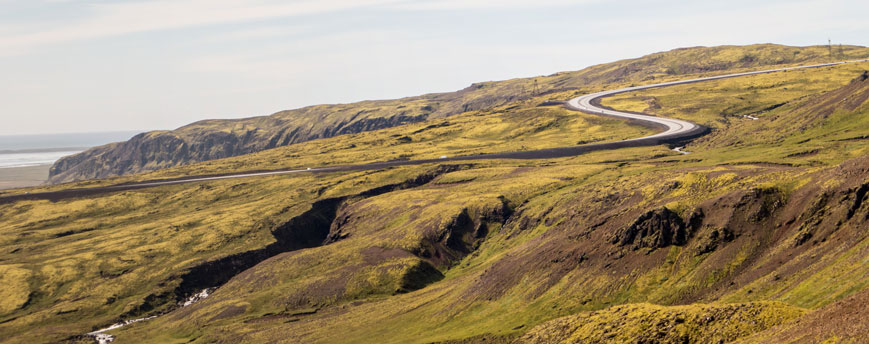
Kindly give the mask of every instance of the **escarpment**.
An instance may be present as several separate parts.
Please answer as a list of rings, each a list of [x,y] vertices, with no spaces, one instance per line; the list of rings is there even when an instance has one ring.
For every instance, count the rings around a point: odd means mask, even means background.
[[[492,111],[505,105],[519,106],[528,100],[614,82],[644,82],[665,76],[724,71],[732,69],[787,64],[794,64],[817,60],[818,56],[801,48],[773,45],[756,45],[745,47],[697,47],[653,54],[644,57],[589,67],[581,71],[558,73],[543,77],[525,78],[493,82],[480,82],[455,92],[431,94],[394,100],[366,101],[351,104],[321,105],[280,112],[267,116],[228,120],[204,120],[170,131],[154,131],[138,135],[128,141],[100,146],[59,160],[50,169],[48,182],[53,184],[74,181],[132,174],[247,154],[313,140],[388,128],[475,111]],[[859,99],[854,98],[848,101],[856,103]]]
[[[199,122],[171,131],[158,131],[139,134],[127,141],[93,148],[78,154],[62,158],[51,167],[49,183],[57,183],[87,179],[117,176],[178,166],[196,162],[232,157],[316,139],[381,129],[425,120],[429,113],[387,115],[383,117],[364,117],[362,113],[339,122],[327,113],[296,114],[292,111],[261,118],[234,120],[212,120]]]

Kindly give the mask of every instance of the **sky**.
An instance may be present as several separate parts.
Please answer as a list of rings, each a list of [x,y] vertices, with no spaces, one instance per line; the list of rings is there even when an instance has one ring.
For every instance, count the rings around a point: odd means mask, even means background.
[[[462,89],[474,82],[545,75],[681,47],[763,43],[810,45],[833,43],[869,45],[869,0],[676,1],[626,0],[316,0],[0,0],[0,135],[172,129],[202,119],[251,117],[309,105],[395,98]]]

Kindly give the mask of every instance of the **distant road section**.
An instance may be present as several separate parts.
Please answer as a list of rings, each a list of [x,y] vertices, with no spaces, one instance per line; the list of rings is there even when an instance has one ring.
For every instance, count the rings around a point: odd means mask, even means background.
[[[19,194],[0,197],[0,205],[23,200],[49,200],[54,201],[75,197],[169,185],[229,179],[281,175],[300,173],[326,173],[346,171],[379,169],[389,167],[444,162],[489,159],[547,159],[574,156],[594,151],[631,147],[647,146],[684,141],[703,135],[708,132],[708,128],[688,121],[608,109],[599,104],[600,99],[622,93],[678,85],[767,73],[832,66],[848,63],[865,62],[869,59],[810,65],[740,73],[693,79],[638,86],[599,92],[573,98],[563,104],[569,109],[586,113],[625,119],[641,124],[660,128],[664,131],[649,136],[619,141],[539,150],[488,154],[453,157],[443,157],[439,159],[388,161],[365,164],[299,169],[289,169],[241,172],[221,175],[197,176],[163,180],[155,180],[101,187],[71,189],[48,192]]]
[[[849,63],[865,62],[869,59],[810,65],[740,73],[709,77],[684,80],[632,87],[599,92],[581,96],[568,101],[567,108],[587,113],[636,120],[653,123],[665,127],[665,131],[650,136],[622,141],[623,142],[641,141],[651,139],[676,139],[682,137],[696,135],[699,125],[686,121],[620,111],[604,108],[599,105],[599,99],[619,94],[655,88],[694,83],[730,78],[752,75],[786,71],[791,70],[815,68],[839,65]]]

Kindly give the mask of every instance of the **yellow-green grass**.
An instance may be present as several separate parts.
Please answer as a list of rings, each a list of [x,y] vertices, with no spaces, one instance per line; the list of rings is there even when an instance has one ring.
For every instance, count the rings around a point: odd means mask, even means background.
[[[641,136],[649,133],[649,129],[625,126],[622,121],[577,114],[560,108],[535,108],[537,104],[548,99],[566,100],[577,95],[606,89],[756,69],[771,65],[779,67],[827,61],[826,47],[789,47],[773,45],[756,45],[744,47],[718,47],[696,50],[676,50],[589,68],[583,71],[560,73],[546,77],[515,79],[500,82],[486,83],[463,97],[487,97],[498,94],[510,94],[509,90],[532,86],[537,79],[546,95],[528,95],[511,102],[494,102],[490,108],[470,111],[458,116],[369,133],[350,135],[270,150],[237,158],[222,159],[181,169],[173,169],[130,177],[80,182],[62,188],[90,186],[153,178],[234,172],[248,170],[337,165],[409,158],[424,158],[547,148],[590,142],[608,141]],[[682,116],[673,109],[682,109],[692,115],[680,117],[716,127],[722,110],[731,107],[740,114],[751,114],[753,109],[759,109],[816,92],[830,89],[855,76],[856,71],[867,68],[865,64],[830,67],[819,73],[815,70],[799,71],[741,78],[660,89],[671,96],[666,109],[651,112],[663,115]],[[645,109],[647,96],[643,92],[629,101],[622,95],[605,99],[604,104],[627,110]],[[857,47],[845,47],[845,59],[869,56],[869,49]],[[685,66],[680,73],[669,73],[664,65],[678,63]],[[359,104],[361,111],[373,111],[377,106],[364,102]],[[682,98],[686,87],[697,87],[690,96]],[[759,83],[754,86],[741,86],[747,80]],[[204,121],[190,127],[219,123]],[[627,80],[615,76],[626,71]],[[742,61],[744,54],[755,58]],[[694,100],[689,104],[683,103],[685,99]],[[702,108],[701,113],[694,113],[696,108]],[[444,127],[425,129],[431,125]],[[405,136],[415,140],[407,143]],[[407,135],[422,130],[415,135]]]
[[[234,120],[205,120],[175,130],[148,133],[132,144],[100,148],[83,154],[89,157],[82,166],[74,167],[80,160],[71,158],[59,163],[55,172],[72,167],[76,171],[53,178],[53,182],[76,180],[97,176],[106,177],[177,166],[218,157],[259,151],[278,144],[295,143],[345,132],[357,132],[373,125],[377,127],[391,126],[407,122],[407,118],[434,119],[475,111],[490,111],[496,108],[549,99],[564,100],[576,94],[599,90],[603,87],[619,87],[741,71],[762,69],[868,57],[869,48],[844,45],[841,55],[830,57],[825,46],[793,47],[769,44],[747,46],[698,47],[674,50],[590,67],[582,70],[535,77],[476,83],[460,91],[381,101],[365,101],[351,104],[321,105],[281,112],[268,116]],[[128,160],[128,154],[135,154],[139,159]]]
[[[42,201],[26,201],[0,207],[0,259],[4,281],[0,333],[8,339],[12,334],[24,334],[35,326],[45,330],[31,332],[30,337],[38,334],[47,338],[90,330],[92,326],[105,325],[143,305],[147,296],[172,291],[180,281],[176,278],[187,269],[207,261],[263,247],[275,241],[270,232],[273,226],[306,210],[317,198],[347,195],[412,177],[425,170],[420,166],[418,170],[406,169],[360,172],[327,176],[272,177],[171,186],[56,202]]]
[[[802,315],[805,311],[799,308],[776,302],[759,302],[739,304],[701,304],[667,307],[649,304],[636,304],[617,306],[594,312],[586,312],[550,321],[534,328],[518,340],[517,343],[616,343],[639,342],[670,343],[713,343],[728,342],[772,327],[789,321]]]
[[[800,133],[786,130],[799,115],[800,102],[846,85],[864,66],[850,65],[781,75],[788,85],[765,88],[777,74],[743,80],[758,86],[756,93],[721,81],[702,91],[686,89],[688,104],[663,96],[661,113],[714,125],[714,134],[687,147],[691,154],[683,157],[664,146],[632,148],[543,161],[486,161],[440,176],[424,187],[350,199],[339,213],[347,215],[347,236],[335,243],[274,257],[229,283],[200,304],[117,332],[121,341],[178,342],[216,340],[342,342],[423,342],[466,338],[483,334],[515,335],[556,317],[628,303],[733,302],[777,300],[799,307],[817,308],[852,294],[865,286],[868,267],[859,260],[867,243],[857,235],[842,247],[826,244],[797,254],[823,256],[795,275],[774,271],[730,287],[723,284],[766,262],[756,256],[764,252],[787,252],[746,236],[711,253],[698,254],[699,242],[664,249],[630,252],[621,260],[607,254],[621,252],[608,242],[609,227],[589,231],[604,218],[623,225],[649,209],[667,207],[685,218],[697,207],[745,190],[771,190],[785,198],[819,184],[833,191],[842,183],[827,184],[827,173],[847,158],[866,154],[866,140],[835,141],[864,134],[865,104],[853,111],[838,110]],[[170,186],[58,202],[32,201],[0,206],[0,259],[4,281],[0,334],[11,341],[55,340],[109,323],[141,304],[147,296],[174,289],[179,274],[202,262],[262,247],[274,241],[269,229],[305,211],[317,200],[351,195],[383,185],[399,183],[433,170],[431,165],[376,171],[241,179]],[[363,162],[408,157],[413,159],[569,145],[588,140],[611,140],[647,134],[649,130],[552,107],[536,107],[536,99],[486,111],[477,111],[424,123],[304,143],[248,155],[127,177],[46,188],[52,189],[194,174]],[[401,291],[402,280],[427,259],[411,254],[426,245],[431,233],[443,233],[464,211],[472,219],[496,211],[503,203],[520,212],[507,225],[487,219],[489,231],[474,251],[455,261],[434,261],[443,278],[417,291]],[[744,94],[752,94],[753,105],[793,101],[759,117],[780,118],[768,127],[760,120],[739,124],[735,118],[717,122],[712,112],[683,110],[691,106],[736,109]],[[564,271],[558,268],[571,247],[589,257]],[[824,147],[816,155],[784,157],[803,148],[805,138]],[[372,260],[371,249],[398,250],[407,255]],[[783,136],[782,140],[746,139],[754,130]],[[335,293],[306,294],[321,285],[341,286]],[[629,108],[645,94],[612,100]],[[691,104],[690,97],[701,93],[709,99]],[[846,277],[850,283],[828,283]],[[660,78],[677,77],[664,71]]]
[[[318,303],[316,314],[273,319],[263,316],[270,313],[287,313],[281,298],[305,283],[298,276],[272,286],[270,290],[258,290],[249,284],[231,283],[214,295],[214,301],[200,305],[192,311],[122,330],[119,334],[123,340],[148,339],[207,342],[223,337],[250,342],[285,341],[285,332],[293,333],[292,340],[304,342],[342,342],[415,343],[471,337],[483,334],[513,335],[554,317],[626,303],[649,302],[671,304],[691,295],[710,301],[717,300],[716,285],[763,263],[748,257],[763,251],[753,240],[739,241],[710,255],[696,255],[697,244],[651,252],[644,260],[654,262],[647,266],[604,268],[601,263],[609,259],[591,249],[589,266],[578,265],[539,295],[534,291],[546,284],[552,270],[532,271],[517,269],[509,272],[518,275],[514,283],[504,287],[504,292],[491,297],[484,297],[489,290],[479,283],[501,262],[512,259],[533,264],[549,263],[532,260],[536,253],[547,250],[548,243],[566,240],[558,222],[544,222],[519,232],[515,226],[496,231],[473,253],[445,272],[444,279],[418,291],[391,296],[387,289],[361,303],[338,300]],[[437,187],[386,194],[367,201],[378,205],[357,209],[358,214],[372,214],[372,219],[361,219],[362,224],[374,223],[371,234],[359,227],[343,242],[310,250],[292,258],[260,268],[256,280],[284,280],[316,261],[330,264],[333,271],[353,259],[338,258],[372,245],[376,247],[402,247],[409,234],[426,226],[414,225],[405,218],[379,226],[385,215],[400,211],[419,221],[426,219],[434,220],[466,208],[483,207],[496,201],[493,196],[502,194],[513,199],[529,199],[522,208],[532,218],[548,212],[551,218],[567,219],[578,205],[594,208],[595,200],[615,190],[635,190],[632,185],[653,185],[654,181],[679,179],[679,172],[632,174],[649,167],[602,169],[598,166],[568,166],[531,169],[505,179],[504,168],[455,172],[456,176],[444,175]],[[855,262],[844,272],[828,262],[821,261],[804,271],[813,278],[795,277],[785,284],[789,294],[807,298],[815,297],[818,285],[824,285],[828,302],[851,294],[857,290],[850,285],[828,284],[828,278],[852,278],[855,283],[865,283],[868,267]],[[716,168],[694,171],[695,179],[713,180],[716,175],[727,175],[714,187],[702,188],[685,203],[693,205],[731,190],[763,187],[771,179],[791,179],[807,172],[802,167],[786,173],[770,172],[757,175],[759,167],[736,166],[725,172]],[[529,198],[501,191],[516,186],[510,179],[551,174],[565,179]],[[688,195],[678,189],[662,192],[657,189],[659,205]],[[246,311],[233,317],[214,320],[212,316],[243,303]],[[403,234],[401,241],[379,241],[368,236],[382,232]],[[803,304],[786,297],[757,298],[815,307],[826,303]],[[754,282],[764,288],[783,282],[762,278]],[[429,203],[438,210],[426,216],[427,207],[417,208],[409,205]],[[762,311],[776,314],[781,311],[772,306]],[[815,275],[818,268],[832,271]],[[329,277],[329,273],[319,273],[317,278]],[[500,191],[489,195],[480,190]],[[732,302],[746,299],[723,298]],[[745,318],[746,323],[761,320]],[[472,175],[475,182],[465,181]]]
[[[162,170],[150,173],[109,179],[78,182],[69,185],[32,188],[25,191],[34,192],[79,187],[88,187],[142,180],[284,168],[301,168],[356,164],[399,159],[430,159],[442,156],[456,156],[529,150],[569,146],[585,143],[614,141],[649,135],[655,131],[642,127],[627,125],[625,121],[578,113],[557,106],[537,107],[535,103],[523,103],[517,108],[504,107],[484,112],[471,112],[453,117],[381,130],[312,141],[242,156],[205,162],[177,168]],[[14,190],[19,194],[26,190]]]
[[[603,104],[614,108],[647,111],[663,116],[689,120],[712,127],[714,133],[688,145],[685,150],[693,153],[681,159],[704,160],[702,164],[717,163],[769,163],[795,165],[829,165],[866,154],[865,144],[852,140],[867,135],[869,106],[864,104],[853,110],[834,108],[838,115],[827,118],[816,118],[804,108],[814,106],[816,97],[826,101],[823,94],[843,87],[869,69],[869,63],[855,63],[819,69],[801,70],[751,76],[642,91],[605,98]],[[655,103],[655,109],[648,109],[649,102]],[[753,120],[743,115],[760,118]]]

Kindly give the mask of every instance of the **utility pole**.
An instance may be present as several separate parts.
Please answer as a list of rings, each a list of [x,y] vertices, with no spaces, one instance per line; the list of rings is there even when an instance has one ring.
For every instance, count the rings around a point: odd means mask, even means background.
[[[535,77],[534,81],[533,90],[534,96],[538,95],[539,92],[538,87],[538,81]]]
[[[831,61],[833,60],[832,47],[831,43],[831,39],[828,38],[828,42],[829,56]]]

